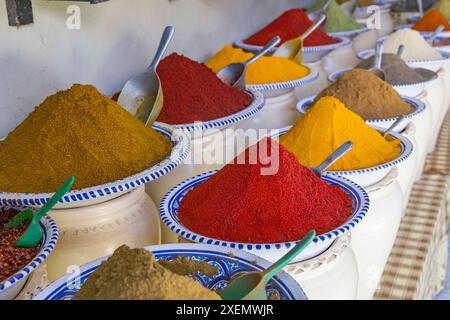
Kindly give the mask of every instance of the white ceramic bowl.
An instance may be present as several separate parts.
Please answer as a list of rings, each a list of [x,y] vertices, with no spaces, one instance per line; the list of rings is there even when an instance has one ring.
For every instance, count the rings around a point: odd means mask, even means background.
[[[347,46],[351,42],[349,38],[339,36],[332,37],[338,41],[338,42],[334,44],[318,46],[313,46],[303,47],[303,60],[305,63],[318,61],[324,56],[334,50]],[[236,41],[234,44],[235,47],[241,48],[247,51],[252,52],[256,52],[261,50],[263,46],[250,45],[243,42],[245,41]],[[274,49],[272,52],[276,50]]]
[[[199,261],[204,261],[219,268],[217,275],[211,278],[198,274],[195,275],[195,279],[205,287],[214,290],[220,290],[227,285],[228,282],[239,274],[256,271],[261,272],[269,268],[271,263],[252,254],[237,250],[208,245],[190,244],[171,244],[167,245],[162,245],[146,247],[147,250],[152,252],[157,260],[163,259],[170,260],[180,257],[185,257]],[[74,289],[72,284],[77,283],[83,284],[86,280],[99,266],[107,257],[102,258],[87,264],[80,268],[80,273],[74,276],[73,274],[67,274],[42,291],[34,300],[70,300],[77,293],[78,289]],[[276,296],[283,300],[308,300],[303,290],[300,286],[288,273],[282,271],[266,284],[266,291],[269,296]]]
[[[120,196],[168,173],[178,166],[186,158],[189,153],[189,137],[179,130],[175,130],[172,126],[157,122],[153,126],[154,129],[169,138],[173,144],[173,148],[171,154],[159,163],[142,172],[126,178],[105,184],[91,187],[79,190],[75,190],[67,193],[54,208],[68,208],[81,207],[105,202]],[[47,193],[38,194],[26,193],[16,193],[0,192],[0,205],[5,206],[19,207],[28,206],[36,207],[41,206],[46,203],[53,194]]]
[[[394,166],[402,165],[413,153],[414,148],[412,142],[404,136],[397,133],[392,133],[391,136],[401,141],[401,151],[399,156],[387,163],[369,168],[347,171],[327,171],[327,173],[333,176],[340,176],[352,181],[363,188],[376,184],[384,178]],[[274,134],[269,135],[271,138],[276,139],[283,135],[292,128],[290,127],[277,130]],[[384,130],[378,127],[372,126],[376,130],[381,132]]]
[[[234,114],[228,116],[213,120],[202,122],[198,122],[187,124],[183,124],[175,125],[173,126],[182,131],[187,133],[191,133],[197,131],[202,131],[208,129],[224,129],[229,126],[251,117],[260,111],[264,106],[265,100],[263,95],[259,92],[252,90],[248,90],[247,92],[252,98],[251,104],[242,110]]]
[[[432,78],[428,80],[416,83],[411,84],[397,85],[392,85],[392,86],[400,95],[405,96],[412,97],[416,97],[421,94],[427,85],[431,82],[437,79],[438,75],[436,73],[435,76]],[[344,70],[337,71],[329,75],[328,79],[330,82],[334,82],[344,74],[352,70],[353,69],[347,68],[349,69],[342,69]]]
[[[289,251],[295,244],[295,242],[276,243],[266,244],[256,244],[232,242],[216,239],[206,237],[191,231],[182,225],[178,217],[178,211],[181,201],[188,192],[215,174],[218,171],[212,171],[195,176],[181,183],[170,190],[164,197],[161,202],[160,209],[161,218],[168,228],[180,236],[190,241],[209,244],[227,248],[238,249],[250,252],[262,257],[272,262],[276,261]],[[359,224],[364,218],[369,208],[369,198],[365,191],[358,185],[344,178],[333,175],[325,175],[321,178],[329,184],[340,186],[352,199],[353,207],[352,213],[346,223],[334,230],[330,231],[325,234],[318,235],[308,247],[294,259],[293,263],[311,258],[325,251],[333,242],[338,237],[349,232]]]
[[[402,25],[396,26],[395,31],[401,30],[404,29],[411,29],[413,26],[413,24],[406,24]],[[423,37],[427,38],[430,37],[433,33],[434,32],[428,31],[421,31],[419,32]],[[450,31],[443,31],[439,33],[439,36],[450,36]]]
[[[443,52],[450,53],[450,45],[447,45],[443,46],[432,46],[437,50]],[[439,36],[434,40],[438,42],[445,40],[447,40],[450,36]]]
[[[293,90],[298,87],[302,86],[307,85],[315,81],[319,76],[318,71],[310,69],[310,73],[306,76],[295,80],[283,82],[266,84],[253,84],[247,85],[247,88],[251,90],[260,92],[267,98],[279,96],[287,93]]]
[[[361,25],[361,29],[352,30],[348,31],[332,32],[328,33],[330,36],[335,37],[345,37],[352,38],[362,33],[368,32],[371,29],[368,29],[365,25]]]
[[[444,58],[440,59],[420,60],[410,60],[406,61],[407,65],[412,68],[422,68],[431,70],[435,72],[437,72],[450,57],[450,53],[443,51],[438,50]],[[360,52],[356,55],[359,59],[364,60],[374,55],[376,50],[372,49],[368,49]]]
[[[11,277],[3,282],[0,283],[0,300],[13,300],[18,295],[25,285],[29,277],[47,258],[54,248],[58,239],[58,229],[56,224],[49,216],[45,216],[40,222],[40,226],[43,232],[43,238],[40,244],[40,248],[39,252],[34,259],[23,268],[17,272]]]
[[[414,112],[411,113],[405,116],[405,120],[396,127],[395,132],[402,132],[406,127],[410,121],[412,121],[425,111],[426,107],[425,103],[418,99],[410,97],[402,96],[403,100],[414,108]],[[381,129],[387,129],[399,118],[385,118],[387,119],[366,120],[365,122],[372,126],[377,126]],[[303,99],[297,103],[297,111],[303,116],[313,103],[316,97],[314,96]]]

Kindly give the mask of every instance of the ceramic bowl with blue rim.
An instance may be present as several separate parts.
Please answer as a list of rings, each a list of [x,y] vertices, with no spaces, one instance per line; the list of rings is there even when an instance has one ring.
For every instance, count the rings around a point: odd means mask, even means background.
[[[402,99],[412,107],[414,111],[411,113],[405,116],[405,120],[396,127],[393,131],[400,133],[404,131],[410,121],[413,121],[425,111],[427,107],[425,103],[419,99],[410,97],[402,96]],[[382,130],[388,129],[398,118],[386,118],[384,119],[368,120],[364,121],[371,126],[376,126]],[[306,114],[307,110],[313,105],[316,96],[311,96],[313,97],[308,97],[298,102],[297,106],[297,110],[302,116]]]
[[[445,45],[443,46],[434,46],[434,48],[441,52],[443,52],[450,53],[450,45]],[[450,35],[446,36],[440,36],[436,37],[434,41],[439,42],[443,42],[441,41],[448,40],[450,37]]]
[[[157,260],[164,259],[169,261],[182,256],[197,261],[205,261],[219,269],[218,274],[211,278],[205,276],[198,273],[195,276],[195,280],[202,284],[206,288],[213,290],[220,290],[224,288],[230,280],[241,274],[253,271],[262,271],[270,267],[271,263],[261,258],[249,253],[234,249],[209,245],[189,244],[169,244],[146,247],[146,249],[152,252]],[[80,273],[75,276],[67,274],[49,286],[33,299],[38,300],[69,300],[73,298],[79,289],[77,284],[82,285],[86,280],[99,266],[108,257],[104,257],[81,267]],[[282,271],[269,282],[266,287],[267,299],[296,300],[307,300],[305,293],[297,282],[287,273]]]
[[[39,245],[40,249],[39,252],[35,258],[23,268],[8,279],[0,283],[0,300],[13,300],[18,295],[25,285],[28,279],[37,268],[45,261],[56,245],[58,238],[58,229],[55,221],[48,216],[46,216],[40,221],[40,226],[43,232],[43,237]]]
[[[282,82],[266,84],[251,84],[247,85],[248,89],[261,92],[266,98],[277,96],[293,91],[295,88],[307,85],[317,80],[319,76],[319,71],[310,69],[310,73],[307,76],[294,80]]]
[[[410,60],[406,61],[407,65],[412,68],[421,68],[428,69],[432,71],[437,72],[450,57],[450,53],[445,51],[437,50],[442,55],[442,59],[419,60]],[[364,60],[374,55],[376,50],[372,49],[368,49],[357,53],[357,57],[361,60]]]
[[[231,242],[207,237],[187,229],[181,222],[178,217],[178,212],[181,202],[187,193],[204,182],[218,171],[210,171],[191,178],[181,183],[170,190],[163,198],[160,205],[160,209],[161,219],[170,230],[188,241],[197,243],[213,245],[219,247],[243,250],[252,253],[272,262],[277,261],[291,249],[295,244],[295,242],[274,243],[259,244]],[[311,244],[301,253],[294,259],[292,263],[307,260],[320,254],[327,250],[336,238],[351,231],[354,228],[364,219],[369,209],[369,197],[363,188],[345,178],[331,175],[325,175],[321,178],[329,184],[337,186],[347,193],[351,199],[352,203],[352,211],[347,221],[339,227],[324,234],[316,236]]]
[[[438,78],[438,75],[435,73],[433,77],[427,80],[415,83],[398,85],[391,85],[401,96],[415,97],[419,96],[423,91],[427,85]],[[329,74],[328,80],[333,83],[344,74],[352,70],[353,69],[349,68],[345,69]]]
[[[190,146],[189,137],[180,130],[174,130],[173,127],[163,123],[156,122],[153,126],[154,129],[168,138],[172,141],[173,147],[171,154],[160,162],[144,171],[123,179],[101,185],[78,190],[71,191],[64,196],[55,207],[56,209],[61,208],[69,208],[82,207],[105,202],[120,196],[144,185],[149,182],[157,179],[170,172],[183,162],[188,155],[190,150]],[[0,192],[0,206],[23,207],[39,207],[45,204],[53,194],[45,193],[40,194],[26,193],[16,193]]]
[[[361,25],[361,27],[360,29],[345,31],[336,32],[332,32],[328,33],[330,36],[335,37],[344,37],[353,38],[362,33],[364,33],[369,31],[371,30],[364,25]]]
[[[335,36],[333,37],[336,41],[336,43],[327,45],[315,46],[304,46],[302,54],[303,62],[306,63],[319,61],[320,59],[332,51],[336,49],[340,49],[345,47],[352,43],[349,38],[341,36]],[[233,43],[234,46],[250,52],[256,52],[260,51],[263,47],[262,46],[246,44],[244,41],[237,41]],[[273,52],[277,49],[275,48],[271,51]]]
[[[369,168],[347,171],[327,171],[327,173],[333,176],[342,176],[351,181],[364,188],[371,186],[377,183],[387,176],[393,167],[399,167],[410,158],[414,151],[413,143],[405,136],[395,132],[392,132],[389,137],[400,140],[400,153],[398,157],[386,163]],[[293,127],[285,127],[287,128],[280,129],[269,135],[271,138],[276,139],[288,132]],[[380,132],[384,132],[384,129],[373,125],[371,127]]]
[[[406,25],[402,25],[396,26],[394,30],[396,31],[406,29],[411,29],[413,26],[413,24],[404,24]],[[429,31],[419,31],[419,32],[423,37],[428,38],[435,32]],[[441,32],[440,31],[439,36],[450,36],[450,31],[445,30]]]
[[[252,89],[246,91],[252,98],[251,104],[242,110],[234,114],[228,116],[213,120],[188,124],[173,125],[178,129],[186,133],[192,133],[197,131],[201,131],[209,129],[224,129],[243,120],[247,119],[253,116],[259,112],[264,107],[265,101],[263,94]]]

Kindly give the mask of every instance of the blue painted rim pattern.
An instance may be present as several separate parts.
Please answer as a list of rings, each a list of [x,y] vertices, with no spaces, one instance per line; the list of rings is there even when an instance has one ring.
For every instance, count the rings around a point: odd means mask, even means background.
[[[404,161],[410,157],[413,151],[413,145],[411,141],[403,135],[394,132],[390,135],[401,141],[400,145],[401,149],[400,155],[395,159],[387,163],[369,168],[356,170],[346,171],[327,171],[328,174],[335,176],[351,176],[365,174],[388,169]],[[275,134],[268,136],[275,139],[281,136],[291,129],[291,127],[287,127],[281,129]],[[373,125],[371,126],[378,131],[384,131],[380,128]]]
[[[20,281],[29,276],[42,264],[53,250],[58,240],[58,228],[54,220],[47,215],[41,220],[40,225],[43,231],[43,238],[40,245],[41,249],[37,255],[32,261],[19,271],[11,277],[0,284],[0,294],[15,285]]]
[[[305,77],[295,80],[285,82],[266,84],[257,84],[247,85],[248,88],[252,90],[259,91],[268,91],[286,89],[292,89],[301,86],[306,85],[315,81],[319,77],[319,73],[317,70],[313,71],[310,68],[310,74],[309,74]]]
[[[438,77],[437,73],[435,73],[434,77],[430,79],[421,82],[411,83],[409,84],[393,85],[394,88],[400,89],[405,88],[420,87],[424,86],[430,82],[435,81]],[[331,73],[328,77],[329,82],[334,82],[340,77],[344,74],[354,69],[351,68],[347,68],[342,70]]]
[[[437,49],[437,51],[444,57],[441,59],[437,59],[409,60],[405,62],[410,66],[416,64],[430,63],[441,62],[448,60],[450,57],[450,53],[443,51]],[[358,59],[363,60],[373,55],[375,51],[374,49],[368,49],[358,52],[357,55]]]
[[[339,42],[327,45],[317,46],[308,46],[303,47],[303,53],[313,53],[326,52],[341,48],[347,46],[352,41],[348,38],[343,36],[333,36],[333,38]],[[260,46],[247,44],[242,40],[241,41],[237,41],[233,43],[234,46],[248,51],[259,51],[264,47]],[[273,52],[277,49],[275,48],[271,51]]]
[[[405,119],[410,120],[422,113],[426,110],[426,104],[420,100],[416,98],[405,96],[401,96],[404,101],[413,107],[415,111],[407,115],[405,115]],[[296,109],[300,114],[305,115],[307,110],[315,100],[316,96],[314,96],[305,98],[298,102]],[[370,125],[375,126],[378,124],[389,121],[389,122],[393,122],[397,120],[397,118],[386,118],[384,119],[366,120],[365,122]]]
[[[348,31],[332,32],[328,33],[330,36],[335,37],[343,36],[344,37],[353,37],[358,35],[362,33],[370,31],[370,29],[363,25],[361,25],[361,29],[352,30]]]
[[[252,90],[247,90],[247,92],[252,98],[252,103],[247,107],[239,112],[229,116],[209,121],[189,124],[174,125],[176,128],[185,132],[191,132],[224,127],[231,125],[251,117],[260,111],[264,106],[265,100],[263,95],[259,92]]]
[[[188,155],[190,151],[189,138],[182,132],[173,130],[173,127],[162,123],[154,123],[153,128],[170,139],[175,144],[170,155],[159,163],[142,172],[124,179],[109,183],[80,190],[76,190],[66,194],[60,201],[60,203],[71,203],[108,196],[116,193],[130,191],[149,182],[157,179],[170,172],[180,164]],[[31,206],[40,206],[46,203],[53,194],[37,194],[25,193],[21,194],[9,193],[0,193],[0,205],[16,207]]]
[[[233,256],[229,256],[229,249],[222,248],[208,245],[193,244],[172,244],[168,245],[160,245],[145,247],[154,254],[157,259],[168,255],[173,256],[187,256],[191,255],[206,256],[220,260],[224,260],[236,262],[244,265],[256,271],[263,271],[269,267],[271,263],[264,259],[247,252],[234,252]],[[307,299],[306,295],[301,287],[287,272],[281,271],[278,275],[273,278],[272,282],[282,289],[289,299],[294,300],[303,298]],[[71,275],[66,274],[36,296],[33,300],[55,300],[62,295],[68,290],[67,286],[71,279]],[[79,276],[80,280],[85,280],[91,273],[95,271],[102,261],[108,257],[104,257],[80,267],[82,272]]]
[[[286,250],[292,248],[296,242],[290,242],[266,244],[255,244],[232,242],[206,237],[191,231],[183,226],[178,218],[178,205],[189,190],[204,182],[218,171],[217,170],[204,173],[191,178],[172,188],[163,198],[160,205],[160,211],[161,219],[169,229],[185,239],[200,243],[256,252],[275,250]],[[326,174],[321,178],[329,184],[338,186],[346,192],[352,200],[353,210],[351,217],[345,224],[336,229],[321,235],[316,236],[313,241],[314,243],[329,242],[347,233],[363,220],[369,209],[370,201],[367,193],[363,188],[351,181],[343,177]]]

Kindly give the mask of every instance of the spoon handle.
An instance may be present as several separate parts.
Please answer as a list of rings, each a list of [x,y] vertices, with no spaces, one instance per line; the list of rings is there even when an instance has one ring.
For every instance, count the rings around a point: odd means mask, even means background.
[[[405,116],[404,115],[400,115],[397,120],[384,132],[383,136],[385,137],[393,131],[405,118]]]
[[[445,28],[445,26],[443,25],[441,25],[436,28],[436,29],[430,37],[429,39],[428,37],[428,41],[431,45],[432,44],[434,40]]]
[[[311,26],[302,34],[300,38],[303,40],[307,38],[312,33],[321,25],[326,18],[326,16],[325,14],[321,14],[316,18]]]
[[[161,61],[162,57],[167,49],[172,38],[174,33],[174,27],[170,26],[167,26],[164,31],[162,37],[160,41],[159,46],[151,64],[150,67],[151,70],[156,71],[157,67]]]
[[[376,53],[374,61],[374,67],[378,69],[381,69],[382,59],[383,49],[384,45],[382,41],[378,41],[377,44],[376,49]]]
[[[335,151],[323,162],[313,170],[318,176],[321,176],[324,171],[325,171],[345,154],[352,149],[353,145],[351,141],[348,141],[343,144]]]
[[[36,220],[38,221],[50,211],[58,202],[71,188],[75,180],[73,176],[72,177],[68,179],[60,189],[52,196],[40,210],[36,215],[37,219]]]
[[[257,53],[251,58],[245,62],[243,63],[247,66],[255,61],[275,47],[277,45],[280,43],[281,39],[279,36],[276,36],[268,43],[264,46],[262,50]]]
[[[293,249],[292,249],[284,256],[265,271],[263,273],[263,282],[266,284],[271,278],[277,274],[288,264],[301,252],[309,245],[316,235],[316,231],[312,230],[307,233],[305,237],[295,245]]]
[[[405,47],[403,44],[399,46],[397,51],[397,55],[400,59],[403,54]]]

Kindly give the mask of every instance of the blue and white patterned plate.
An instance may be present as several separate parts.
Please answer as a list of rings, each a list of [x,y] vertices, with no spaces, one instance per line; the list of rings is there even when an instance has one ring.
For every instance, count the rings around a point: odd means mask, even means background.
[[[219,271],[217,275],[212,278],[197,274],[194,279],[210,290],[219,290],[225,287],[230,280],[240,274],[252,271],[262,271],[268,268],[271,264],[267,261],[256,256],[242,251],[213,246],[194,244],[172,244],[170,245],[162,245],[147,247],[146,249],[152,252],[157,260],[163,259],[170,260],[183,256],[198,261],[206,261],[212,265],[218,267]],[[91,273],[97,269],[101,262],[107,259],[106,257],[80,267],[82,272],[77,276],[66,275],[52,284],[33,299],[38,300],[69,300],[76,294],[78,290],[74,284],[78,283],[83,284]],[[283,300],[307,300],[306,296],[299,284],[288,274],[283,271],[268,283],[266,290],[269,299],[277,297]]]
[[[204,182],[218,171],[213,171],[204,173],[189,179],[172,188],[163,198],[160,205],[160,209],[161,219],[169,229],[185,239],[193,242],[214,245],[220,247],[224,247],[243,250],[256,254],[272,262],[277,260],[296,244],[293,242],[256,244],[232,242],[207,237],[194,232],[186,228],[181,222],[178,217],[178,212],[181,202],[187,193],[194,188]],[[369,209],[369,198],[366,192],[358,185],[342,177],[328,175],[324,175],[322,179],[329,184],[338,186],[348,194],[352,201],[352,212],[347,222],[341,226],[324,234],[316,236],[313,241],[293,262],[303,261],[311,258],[325,251],[337,237],[347,233],[363,220]]]
[[[12,299],[16,296],[23,286],[28,278],[46,259],[53,250],[58,239],[58,229],[56,223],[49,216],[45,216],[40,222],[40,226],[43,232],[43,238],[40,244],[40,250],[38,254],[31,262],[11,277],[3,282],[0,283],[0,300],[7,299]]]
[[[422,101],[416,98],[404,96],[401,98],[414,109],[414,112],[407,115],[405,115],[405,119],[402,123],[398,125],[394,131],[398,132],[402,132],[406,127],[410,121],[414,119],[421,114],[426,110],[426,104]],[[388,129],[398,118],[386,118],[384,119],[366,120],[365,122],[372,126],[378,126],[383,129]],[[317,97],[315,96],[305,98],[298,102],[297,106],[297,110],[302,116],[306,114],[307,110],[311,107]]]
[[[307,46],[303,47],[303,60],[305,63],[318,61],[324,56],[336,49],[343,48],[351,44],[351,40],[349,38],[341,36],[334,36],[333,38],[338,42],[336,43],[327,45],[315,46]],[[233,43],[234,46],[250,52],[256,52],[260,51],[263,47],[261,46],[246,44],[243,40],[237,41]],[[271,51],[273,52],[277,49],[275,48]]]
[[[221,118],[209,121],[187,124],[173,125],[178,129],[188,133],[198,131],[209,129],[216,129],[223,128],[241,121],[251,117],[261,110],[264,106],[265,100],[263,95],[259,92],[250,89],[246,92],[252,97],[252,102],[249,106],[237,113]]]
[[[90,201],[102,202],[102,200],[109,200],[144,185],[149,182],[155,180],[171,171],[179,165],[187,156],[190,150],[189,141],[189,137],[179,130],[174,130],[171,126],[158,122],[153,125],[153,128],[171,140],[173,144],[173,148],[171,154],[159,163],[142,172],[126,178],[109,183],[101,185],[73,191],[65,195],[56,207],[60,209],[61,205],[72,206],[81,206]],[[41,194],[23,193],[14,193],[0,192],[0,205],[5,206],[19,207],[28,206],[42,206],[54,194],[45,193]]]

